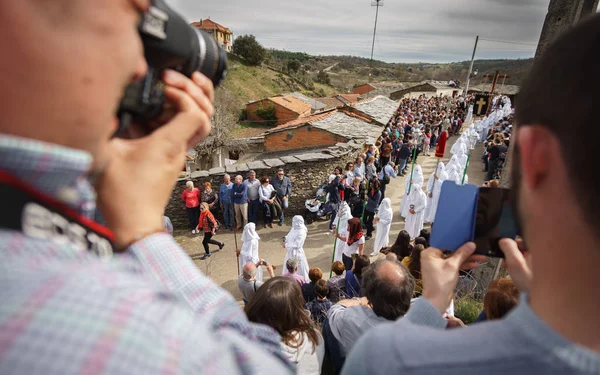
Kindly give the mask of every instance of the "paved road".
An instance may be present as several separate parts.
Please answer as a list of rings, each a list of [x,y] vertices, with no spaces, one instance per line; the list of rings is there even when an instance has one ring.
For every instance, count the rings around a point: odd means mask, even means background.
[[[224,241],[226,245],[221,251],[214,251],[213,256],[204,261],[199,259],[204,252],[202,246],[202,235],[192,235],[186,232],[176,232],[175,238],[192,257],[199,268],[232,294],[236,299],[241,300],[241,295],[237,287],[237,261],[235,253],[235,243],[233,233],[226,231],[219,232],[215,237],[218,241]],[[307,226],[309,231],[304,250],[310,267],[320,267],[328,279],[333,249],[333,237],[328,231],[328,222],[315,222]],[[286,224],[283,228],[275,225],[273,229],[261,227],[258,232],[261,238],[259,250],[260,257],[277,266],[275,274],[280,275],[282,271],[285,252],[281,245],[281,238],[286,235],[290,229],[291,217],[286,217]],[[391,244],[395,241],[398,232],[404,228],[404,220],[399,214],[400,200],[404,192],[404,180],[410,175],[393,179],[387,188],[386,196],[391,198],[394,212],[394,218],[390,234]],[[484,180],[483,165],[479,160],[484,146],[480,145],[473,151],[471,162],[468,169],[469,182],[478,185],[482,184]],[[422,167],[426,184],[437,165],[437,158],[432,157],[419,156],[417,161]],[[451,137],[447,143],[446,158],[441,160],[446,163],[451,155],[449,150],[458,137]],[[364,254],[371,254],[374,240],[367,241]],[[240,233],[238,233],[238,246],[241,247]]]

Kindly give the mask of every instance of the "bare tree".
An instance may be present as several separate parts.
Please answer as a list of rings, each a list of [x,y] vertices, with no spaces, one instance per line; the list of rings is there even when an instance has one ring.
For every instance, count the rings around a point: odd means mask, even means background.
[[[238,105],[238,100],[232,93],[222,87],[216,90],[214,104],[215,112],[213,118],[211,119],[212,125],[211,133],[200,143],[195,146],[195,149],[198,153],[198,157],[201,158],[206,155],[212,155],[222,148],[226,148],[232,144],[232,133],[236,128],[240,109]],[[240,147],[236,143],[236,148]]]

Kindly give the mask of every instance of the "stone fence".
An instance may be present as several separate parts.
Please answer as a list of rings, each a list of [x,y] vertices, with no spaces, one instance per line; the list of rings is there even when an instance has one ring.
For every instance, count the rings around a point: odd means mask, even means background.
[[[336,166],[344,167],[347,162],[354,161],[356,157],[361,151],[363,146],[363,142],[351,141],[347,143],[339,143],[319,152],[305,153],[299,153],[292,156],[285,156],[277,158],[265,159],[244,163],[237,163],[223,167],[213,168],[208,171],[195,171],[187,178],[182,178],[178,180],[166,209],[166,215],[170,217],[175,229],[183,229],[189,226],[184,203],[181,199],[181,195],[185,187],[185,183],[190,180],[198,187],[207,181],[211,182],[214,190],[218,190],[223,181],[224,173],[230,174],[233,180],[236,175],[240,174],[246,178],[248,170],[255,170],[259,179],[264,176],[274,177],[279,168],[283,168],[290,179],[292,184],[292,192],[289,203],[289,208],[286,212],[286,217],[303,213],[305,209],[304,203],[306,199],[313,198],[317,190],[324,184],[328,182],[328,177]],[[222,220],[222,213],[219,212],[219,220]]]

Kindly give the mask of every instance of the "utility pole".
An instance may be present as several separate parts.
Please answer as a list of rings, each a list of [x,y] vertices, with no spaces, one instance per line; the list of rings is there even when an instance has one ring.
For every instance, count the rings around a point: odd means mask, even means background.
[[[469,84],[470,86],[470,81],[474,63],[474,60],[478,43],[479,37],[480,36],[476,36],[476,38],[471,61],[466,82],[466,85],[464,93],[466,95],[468,94]]]
[[[371,6],[375,6],[376,8],[376,14],[374,28],[373,36],[372,47],[370,62],[370,67],[372,70],[373,60],[374,50],[374,46],[376,35],[377,24],[378,18],[378,13],[379,7],[383,7],[383,0],[373,0],[371,4]]]

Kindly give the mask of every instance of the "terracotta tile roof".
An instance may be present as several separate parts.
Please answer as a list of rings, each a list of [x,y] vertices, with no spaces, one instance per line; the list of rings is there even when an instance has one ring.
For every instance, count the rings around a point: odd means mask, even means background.
[[[347,104],[353,104],[358,102],[358,99],[359,95],[357,94],[338,94],[337,97],[341,98],[347,102]]]
[[[316,100],[320,102],[325,104],[327,107],[328,108],[336,108],[344,106],[344,103],[338,99],[336,98],[317,98]]]
[[[332,115],[337,112],[334,108],[326,111],[287,122],[287,123],[280,125],[272,129],[266,131],[265,134],[269,134],[299,127],[305,124],[322,120]]]
[[[275,103],[288,109],[289,110],[301,115],[312,109],[311,105],[304,102],[292,96],[280,96],[276,97],[272,97],[268,99]]]
[[[216,29],[227,34],[232,34],[231,30],[209,19],[205,19],[207,20],[201,20],[198,22],[193,22],[192,25],[199,29],[211,31]]]

